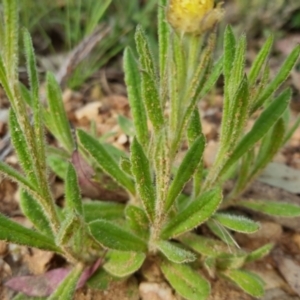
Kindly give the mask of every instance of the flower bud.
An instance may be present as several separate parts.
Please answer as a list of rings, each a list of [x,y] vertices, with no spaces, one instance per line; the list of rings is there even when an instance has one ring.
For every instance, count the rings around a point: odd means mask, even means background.
[[[223,10],[220,5],[214,8],[214,0],[169,0],[167,11],[167,18],[172,27],[178,31],[184,33],[200,34],[212,28],[216,23],[220,21],[223,15]]]

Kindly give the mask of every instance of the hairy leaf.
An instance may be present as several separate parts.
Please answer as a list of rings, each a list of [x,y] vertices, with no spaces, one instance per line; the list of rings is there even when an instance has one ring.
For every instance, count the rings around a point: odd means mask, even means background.
[[[98,219],[114,220],[117,219],[122,218],[124,214],[124,210],[125,206],[122,204],[117,203],[113,202],[103,201],[94,201],[86,202],[86,200],[83,204],[83,208],[85,221],[89,223]]]
[[[114,276],[119,277],[125,277],[135,272],[140,268],[144,261],[146,257],[147,256],[143,253],[131,252],[124,252],[115,250],[111,250],[107,253],[106,258],[106,262],[103,266],[103,267],[106,271]]]
[[[155,207],[155,202],[156,198],[155,189],[153,184],[149,161],[144,152],[142,146],[138,143],[137,139],[134,139],[131,145],[131,170],[135,180],[136,184],[137,191],[139,195],[146,212],[149,219],[152,223],[154,219]]]
[[[259,97],[254,104],[252,108],[252,112],[254,112],[264,104],[265,102],[279,87],[287,78],[298,59],[300,54],[300,47],[298,44],[286,59],[281,68],[275,77],[269,85],[264,89],[262,93]]]
[[[65,179],[65,201],[66,209],[70,211],[75,211],[78,215],[82,216],[83,215],[83,211],[81,195],[77,177],[76,172],[72,164],[70,163],[69,163],[66,176]]]
[[[221,254],[226,253],[228,252],[228,248],[226,244],[218,240],[206,237],[191,233],[187,233],[178,238],[182,243],[192,249],[196,252],[202,255],[207,256],[216,257],[220,255]]]
[[[57,247],[52,239],[32,230],[28,229],[9,219],[0,214],[0,239],[9,242],[22,245],[25,245],[29,247],[33,247],[45,250],[61,253],[60,247]]]
[[[146,108],[148,116],[156,132],[160,130],[164,123],[163,111],[161,106],[157,84],[157,76],[154,64],[154,60],[152,56],[148,42],[144,32],[140,26],[138,26],[135,34],[135,38],[137,50],[139,54],[139,58],[141,71],[140,75],[141,77],[141,90],[142,98]]]
[[[255,84],[262,69],[270,53],[274,40],[274,39],[273,35],[270,35],[261,49],[253,62],[248,76],[249,80],[249,84],[250,86]]]
[[[218,222],[225,227],[234,231],[245,233],[253,233],[260,229],[260,225],[256,222],[255,222],[247,218],[242,216],[232,215],[228,213],[217,213],[212,217]]]
[[[237,204],[239,206],[245,207],[268,215],[284,217],[295,217],[300,216],[300,206],[298,205],[273,201],[265,200],[248,200],[246,201],[238,201]]]
[[[162,238],[168,238],[177,236],[190,230],[198,226],[204,222],[211,217],[218,207],[222,200],[222,191],[219,187],[203,194],[192,202],[182,211],[170,220],[162,231]]]
[[[53,235],[52,231],[51,226],[48,219],[46,217],[42,207],[41,206],[38,201],[37,201],[29,194],[25,191],[21,191],[20,200],[20,205],[21,209],[24,214],[31,222],[35,227],[36,229],[44,234],[53,238]]]
[[[272,249],[274,246],[274,244],[269,243],[253,251],[249,254],[248,255],[246,259],[246,262],[250,262],[258,260],[269,254]]]
[[[210,286],[208,282],[203,278],[201,276],[198,272],[194,271],[191,267],[185,264],[177,264],[169,262],[165,260],[161,263],[161,268],[164,275],[171,285],[177,292],[179,294],[183,297],[188,300],[206,300],[210,293]]]
[[[136,206],[131,205],[127,205],[125,212],[126,220],[127,218],[130,227],[132,231],[136,233],[138,236],[143,237],[147,236],[149,233],[149,224],[147,216],[144,210]]]
[[[200,163],[204,149],[205,143],[205,139],[203,135],[199,136],[188,150],[170,186],[165,206],[168,211],[173,203],[179,195],[186,183],[190,180]]]
[[[224,271],[223,275],[235,283],[242,289],[247,293],[255,297],[262,297],[264,293],[264,284],[262,280],[256,275],[248,271],[242,270],[229,270],[225,272]]]
[[[180,264],[195,261],[197,257],[196,256],[195,254],[181,247],[180,244],[177,244],[173,242],[164,241],[160,241],[156,244],[158,248],[164,255],[169,261]]]
[[[48,127],[63,146],[70,154],[74,149],[75,145],[74,144],[69,122],[63,104],[61,90],[56,80],[54,75],[48,72],[46,80],[47,95],[49,110],[45,112],[45,116],[47,123]]]
[[[125,188],[132,194],[135,194],[134,184],[131,178],[127,174],[122,171],[113,157],[107,151],[100,142],[99,142],[94,138],[82,130],[78,130],[78,136],[81,143],[85,149],[94,159],[101,168],[108,174],[118,183]]]
[[[136,130],[137,139],[138,139],[141,145],[145,148],[148,144],[148,130],[146,113],[144,104],[142,100],[140,84],[140,75],[137,63],[134,57],[131,49],[127,48],[126,47],[123,58],[124,62],[125,80],[127,88],[128,98],[130,104],[131,110],[133,117],[134,126]]]
[[[291,90],[286,90],[271,103],[262,113],[256,121],[250,132],[247,133],[239,143],[220,172],[220,175],[225,173],[237,160],[254,146],[272,127],[277,121],[287,108],[288,104],[291,94]]]
[[[145,242],[135,235],[124,229],[118,226],[113,223],[106,220],[97,220],[89,223],[89,227],[93,236],[100,244],[107,248],[116,250],[125,251],[131,251],[142,252],[146,251],[147,247]]]

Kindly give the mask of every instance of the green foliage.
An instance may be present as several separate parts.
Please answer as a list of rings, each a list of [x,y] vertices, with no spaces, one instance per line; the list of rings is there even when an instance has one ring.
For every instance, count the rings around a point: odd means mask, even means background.
[[[165,10],[166,0],[161,0],[158,15],[159,46],[157,55],[151,51],[151,43],[140,25],[135,34],[137,58],[129,47],[124,52],[125,79],[133,121],[119,115],[118,121],[125,134],[133,137],[130,147],[130,155],[102,142],[96,135],[77,129],[78,148],[64,109],[60,88],[53,75],[48,73],[46,80],[47,104],[42,106],[39,100],[39,84],[31,37],[25,30],[23,37],[29,81],[29,89],[18,82],[18,20],[15,1],[4,0],[5,13],[4,45],[1,49],[0,64],[0,81],[11,103],[9,123],[12,141],[22,169],[22,173],[0,161],[0,172],[18,184],[22,189],[20,205],[23,213],[32,223],[35,230],[28,229],[0,215],[0,238],[11,242],[57,252],[67,258],[75,267],[50,298],[71,299],[84,266],[90,265],[106,252],[104,270],[99,271],[99,286],[106,286],[113,276],[126,277],[138,271],[148,256],[158,264],[166,279],[178,294],[189,300],[207,299],[210,292],[210,285],[201,275],[201,268],[205,268],[210,277],[223,276],[254,297],[263,295],[263,283],[257,276],[243,269],[247,263],[259,259],[268,254],[273,245],[266,245],[250,253],[238,248],[231,231],[249,234],[259,230],[259,224],[245,217],[230,213],[229,207],[237,206],[267,214],[288,217],[300,216],[300,207],[296,205],[282,204],[261,200],[238,200],[241,194],[271,160],[296,127],[288,129],[289,115],[287,110],[291,94],[289,89],[276,93],[289,74],[300,54],[300,47],[295,47],[273,80],[269,80],[268,58],[274,38],[269,37],[246,76],[245,68],[246,36],[236,38],[231,27],[225,29],[223,55],[214,60],[216,33],[204,33],[201,37],[190,34],[177,34],[166,21]],[[214,164],[209,170],[204,170],[203,157],[205,142],[197,103],[210,92],[221,74],[224,78],[224,105],[219,148]],[[107,177],[127,194],[129,200],[123,204],[109,201],[83,201],[81,193],[84,182],[106,181]],[[48,165],[65,183],[64,207],[59,209],[49,186]],[[64,149],[58,150],[47,146],[44,136],[45,125]],[[111,1],[106,1],[100,10],[92,13],[87,32],[91,31]],[[218,240],[195,234],[193,230],[205,223]],[[223,200],[223,184],[229,176],[237,179],[231,192]],[[246,132],[246,127],[254,112],[259,115],[250,130]],[[188,182],[193,186],[191,195],[183,195]]]
[[[187,299],[194,300],[200,300],[205,299],[209,296],[210,290],[210,286],[208,282],[204,279],[195,271],[189,266],[185,264],[176,264],[168,261],[164,261],[161,265],[162,271],[166,278],[174,289],[182,296]]]
[[[107,255],[106,257],[107,261],[104,265],[103,267],[106,271],[114,276],[119,277],[125,277],[133,273],[139,269],[147,256],[143,253],[139,252],[127,252],[114,250],[110,250]]]

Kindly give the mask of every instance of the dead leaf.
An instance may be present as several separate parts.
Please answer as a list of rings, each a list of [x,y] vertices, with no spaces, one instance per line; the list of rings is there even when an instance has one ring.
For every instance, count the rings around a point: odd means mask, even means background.
[[[41,275],[31,276],[21,276],[15,277],[7,281],[4,285],[14,290],[22,293],[32,297],[45,297],[51,295],[59,285],[69,273],[71,269],[63,268],[57,268],[59,269],[54,269]],[[93,265],[85,269],[80,278],[77,285],[77,289],[83,287],[86,282],[95,272],[100,266],[102,262],[102,259],[98,259]]]

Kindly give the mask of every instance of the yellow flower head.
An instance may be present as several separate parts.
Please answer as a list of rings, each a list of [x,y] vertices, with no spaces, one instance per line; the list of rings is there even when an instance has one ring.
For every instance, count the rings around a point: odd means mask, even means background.
[[[169,0],[169,3],[167,11],[167,18],[170,24],[177,30],[182,32],[199,34],[211,28],[221,19],[223,15],[223,11],[220,7],[214,8],[214,0]]]

